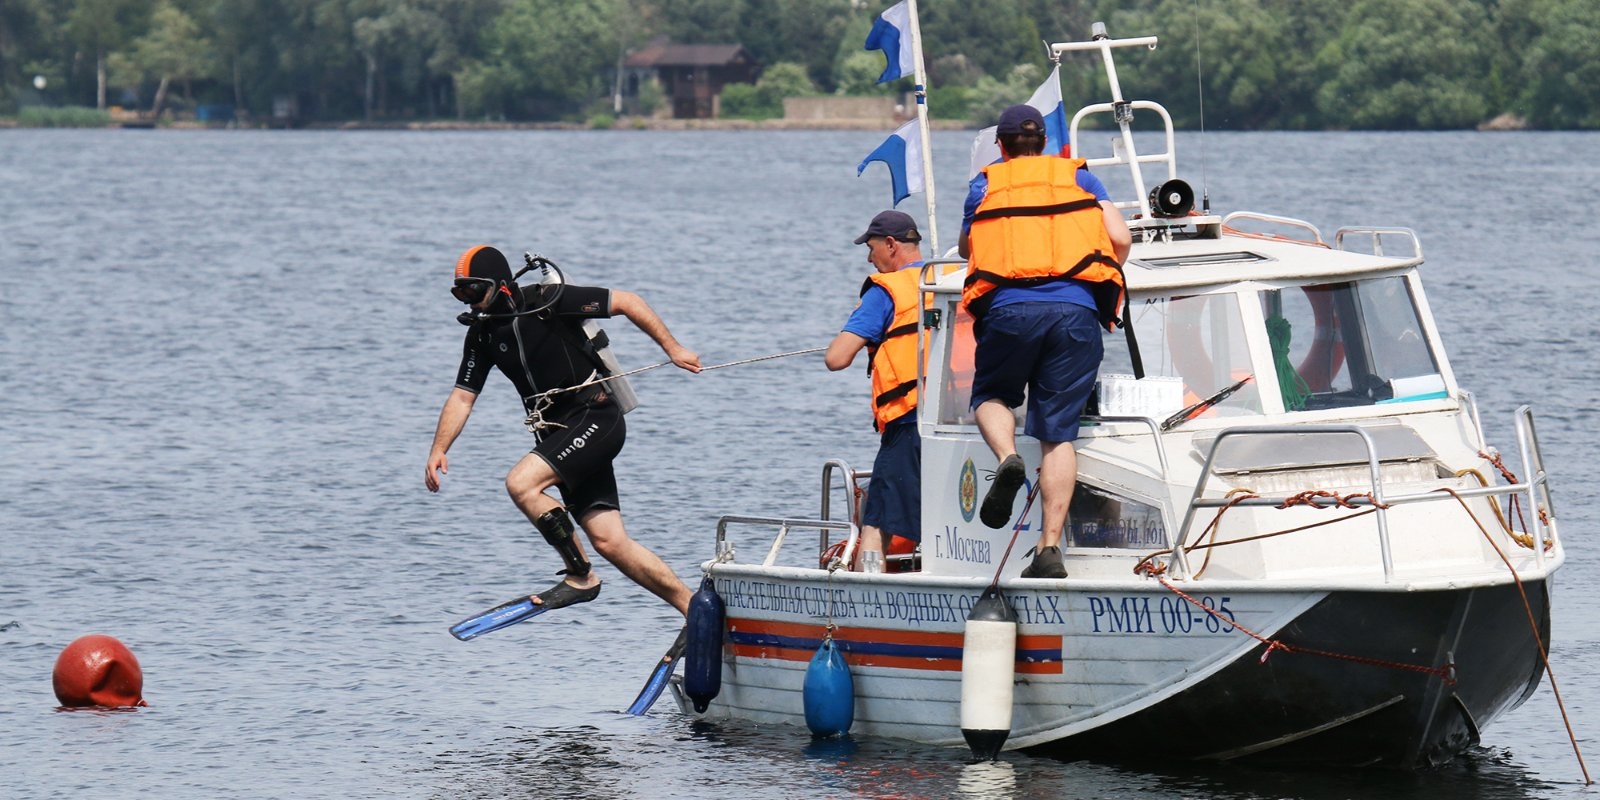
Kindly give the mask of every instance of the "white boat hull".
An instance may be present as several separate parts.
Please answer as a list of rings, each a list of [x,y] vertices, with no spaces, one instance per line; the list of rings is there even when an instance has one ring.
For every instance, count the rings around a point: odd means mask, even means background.
[[[1219,584],[1219,591],[1188,586],[1193,603],[1152,580],[1120,585],[1072,585],[1063,581],[1019,581],[1003,588],[1019,619],[1012,730],[1006,749],[1037,748],[1068,757],[1256,759],[1414,765],[1438,763],[1475,742],[1477,729],[1531,693],[1542,671],[1523,609],[1511,585],[1429,591],[1271,591]],[[825,581],[788,569],[718,565],[711,570],[727,608],[722,690],[704,716],[804,726],[802,689],[807,665],[831,622],[856,684],[854,734],[892,737],[945,746],[961,746],[961,659],[964,616],[985,586],[975,581],[840,573]],[[1542,581],[1527,585],[1535,616],[1549,629]],[[1293,648],[1273,651],[1243,629]]]

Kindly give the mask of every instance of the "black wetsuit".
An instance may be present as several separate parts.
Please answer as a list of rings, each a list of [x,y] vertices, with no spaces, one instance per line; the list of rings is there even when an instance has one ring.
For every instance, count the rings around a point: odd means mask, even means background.
[[[527,410],[531,412],[537,395],[548,390],[581,384],[595,376],[596,364],[583,350],[582,320],[610,317],[610,289],[568,285],[549,312],[506,319],[490,319],[474,323],[467,334],[455,387],[478,395],[484,387],[491,363],[515,384]],[[620,509],[612,462],[625,441],[624,416],[603,383],[587,389],[553,395],[554,405],[544,412],[543,418],[560,426],[544,429],[532,451],[549,463],[560,479],[558,488],[569,511],[579,518],[592,509]],[[525,307],[538,302],[538,287],[523,288]]]

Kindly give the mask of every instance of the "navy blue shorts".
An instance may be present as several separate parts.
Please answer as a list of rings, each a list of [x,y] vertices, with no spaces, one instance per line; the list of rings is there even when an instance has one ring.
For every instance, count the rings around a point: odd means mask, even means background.
[[[873,464],[873,471],[862,516],[862,524],[878,528],[886,535],[897,535],[920,543],[920,438],[914,415],[907,415],[913,418],[893,421],[882,432],[880,448]]]
[[[1025,395],[1028,403],[1024,433],[1043,442],[1070,442],[1076,440],[1082,414],[1094,384],[1105,350],[1095,310],[1069,303],[1023,302],[990,309],[976,327],[975,372],[971,405],[973,409],[986,400],[998,399],[1011,409],[1022,405]]]
[[[550,429],[541,433],[538,444],[531,451],[548,462],[559,478],[558,490],[570,514],[578,520],[591,510],[621,509],[612,463],[624,445],[626,430],[623,415],[613,403],[599,407],[585,407],[554,421],[566,427]]]

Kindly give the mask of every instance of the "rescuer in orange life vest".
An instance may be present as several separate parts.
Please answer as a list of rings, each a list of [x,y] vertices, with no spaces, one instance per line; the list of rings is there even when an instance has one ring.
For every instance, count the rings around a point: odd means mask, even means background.
[[[1031,106],[1017,104],[1003,111],[996,130],[1002,159],[973,178],[965,210],[958,252],[969,259],[963,302],[977,321],[974,383],[971,401],[981,434],[1000,463],[980,510],[980,519],[990,528],[1003,528],[1011,519],[1014,498],[1026,476],[1025,464],[1016,451],[1014,409],[1027,398],[1028,406],[1024,433],[1041,441],[1040,489],[1043,505],[1043,525],[1032,563],[1021,572],[1024,577],[1058,578],[1067,576],[1060,545],[1077,474],[1073,444],[1104,352],[1099,326],[1114,327],[1124,291],[1121,267],[1131,248],[1131,233],[1100,181],[1086,171],[1083,160],[1043,155],[1046,137],[1043,116]]]
[[[894,540],[902,540],[904,547],[890,547],[891,552],[913,549],[920,540],[920,439],[916,424],[918,365],[919,274],[923,261],[919,244],[922,239],[913,219],[905,213],[891,210],[878,213],[854,243],[868,245],[867,261],[877,270],[862,285],[860,303],[825,352],[825,364],[834,372],[850,366],[859,350],[868,348],[874,428],[882,434],[861,519],[860,568],[868,573],[882,571],[886,533]]]

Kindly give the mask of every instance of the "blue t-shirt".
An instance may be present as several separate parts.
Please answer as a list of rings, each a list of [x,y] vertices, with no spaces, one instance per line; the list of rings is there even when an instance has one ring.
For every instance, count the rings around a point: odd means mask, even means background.
[[[875,345],[882,342],[893,319],[894,309],[892,298],[882,286],[874,284],[862,295],[859,305],[846,322],[842,330],[859,336]],[[900,269],[920,269],[924,262],[918,261],[906,265]]]
[[[1065,302],[1096,309],[1096,304],[1088,283],[1074,280],[1052,282],[1033,287],[1000,288],[996,290],[990,308],[1023,302]],[[969,234],[973,218],[986,195],[988,186],[987,174],[980,172],[969,182],[969,191],[964,206],[962,225],[962,234]],[[1109,194],[1101,181],[1085,168],[1080,168],[1075,175],[1079,187],[1094,196],[1097,201],[1109,201]]]

